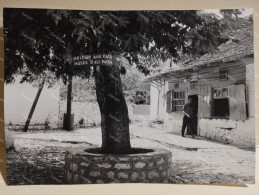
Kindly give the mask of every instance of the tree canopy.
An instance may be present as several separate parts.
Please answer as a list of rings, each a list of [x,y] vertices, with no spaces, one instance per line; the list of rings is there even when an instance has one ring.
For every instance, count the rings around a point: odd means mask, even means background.
[[[9,82],[13,80],[15,75],[20,73],[23,69],[23,81],[31,81],[35,79],[46,72],[54,72],[56,79],[60,79],[66,82],[70,74],[86,78],[91,75],[91,67],[73,67],[73,56],[83,54],[119,54],[127,58],[131,64],[135,64],[139,70],[148,75],[150,66],[158,66],[158,63],[149,63],[158,60],[165,60],[171,57],[176,62],[182,54],[186,54],[199,55],[215,48],[220,43],[220,25],[217,18],[213,15],[207,15],[205,17],[197,11],[91,11],[69,10],[21,9],[4,8],[4,15],[5,53],[5,81]],[[126,71],[122,67],[120,71]],[[26,73],[24,71],[26,65]]]
[[[101,151],[107,154],[128,154],[132,152],[130,141],[128,110],[123,91],[120,74],[126,71],[124,67],[108,66],[91,67],[87,66],[74,66],[74,56],[94,54],[109,54],[122,56],[143,73],[148,74],[151,67],[159,66],[161,61],[169,59],[177,62],[182,55],[200,55],[213,50],[221,43],[221,31],[219,19],[212,14],[203,14],[199,11],[94,11],[27,9],[17,9],[5,8],[4,13],[5,59],[5,82],[11,82],[17,74],[23,74],[22,81],[31,82],[40,78],[45,78],[48,73],[53,73],[56,80],[61,80],[65,83],[69,80],[68,100],[67,113],[71,116],[71,100],[72,76],[78,76],[87,79],[93,72],[95,77],[96,95],[101,115],[102,144]],[[70,117],[64,118],[70,129]]]

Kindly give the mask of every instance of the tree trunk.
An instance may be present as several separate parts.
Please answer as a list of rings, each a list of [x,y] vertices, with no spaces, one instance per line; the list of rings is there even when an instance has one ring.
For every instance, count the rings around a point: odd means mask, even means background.
[[[71,114],[71,110],[72,98],[72,76],[69,76],[69,79],[67,91],[67,113],[70,117]]]
[[[99,106],[101,114],[101,119],[102,141],[102,153],[109,154],[126,154],[130,153],[131,149],[130,143],[129,124],[128,110],[126,102],[123,94],[119,67],[111,67],[99,66],[95,68],[95,73],[96,91],[97,99]]]
[[[65,129],[69,131],[73,129],[74,128],[72,128],[74,124],[70,124],[72,123],[71,117],[72,119],[72,80],[73,76],[71,75],[69,75],[69,78],[67,90],[67,118],[63,120],[68,120],[65,122],[66,126],[65,124]]]
[[[27,119],[24,127],[23,132],[27,132],[29,125],[35,109],[39,98],[42,90],[44,86],[44,80],[43,82],[40,86],[37,93],[32,106]]]

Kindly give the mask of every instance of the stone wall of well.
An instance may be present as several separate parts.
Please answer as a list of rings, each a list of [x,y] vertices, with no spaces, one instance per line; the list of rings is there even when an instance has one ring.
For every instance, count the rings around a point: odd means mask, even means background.
[[[110,155],[94,154],[85,152],[84,149],[78,148],[67,151],[65,159],[65,179],[66,183],[70,184],[91,183],[167,183],[169,177],[171,173],[171,168],[172,156],[171,152],[163,149],[156,149],[152,152],[146,153],[133,154],[125,155]]]

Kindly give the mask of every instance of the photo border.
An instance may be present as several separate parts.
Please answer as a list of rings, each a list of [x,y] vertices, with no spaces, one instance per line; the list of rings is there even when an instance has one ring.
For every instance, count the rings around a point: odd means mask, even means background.
[[[254,20],[254,48],[255,82],[259,83],[259,69],[256,65],[259,59],[258,47],[255,46],[259,44],[259,2],[256,0],[217,0],[157,0],[100,0],[55,0],[1,0],[0,5],[0,79],[0,151],[0,169],[3,179],[0,175],[0,193],[25,194],[31,193],[42,194],[79,194],[83,193],[94,194],[121,194],[121,193],[130,195],[135,194],[176,194],[206,194],[213,191],[214,194],[238,194],[256,194],[259,190],[258,176],[259,174],[258,151],[256,154],[256,172],[255,185],[234,185],[230,184],[222,185],[212,185],[206,184],[202,185],[196,184],[105,184],[93,185],[89,184],[85,185],[51,185],[53,186],[45,185],[21,186],[6,186],[6,173],[5,158],[6,160],[4,137],[4,78],[4,51],[3,28],[3,7],[30,8],[41,8],[64,9],[93,10],[188,10],[211,9],[223,9],[246,8],[253,8]],[[259,148],[259,130],[257,129],[259,122],[259,85],[255,85],[255,93],[256,139],[256,148]]]

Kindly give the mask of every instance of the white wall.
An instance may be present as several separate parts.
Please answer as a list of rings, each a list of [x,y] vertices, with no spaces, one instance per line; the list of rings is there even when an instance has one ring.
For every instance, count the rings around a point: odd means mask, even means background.
[[[183,117],[184,115],[182,111],[173,112],[167,113],[166,111],[166,107],[165,105],[164,114],[165,112],[164,116],[165,120],[164,121],[164,125],[167,130],[176,134],[181,134],[182,123]],[[173,88],[173,84],[169,81],[166,81],[165,88],[166,89],[165,91],[171,90]],[[184,83],[180,83],[181,87],[185,86],[186,84]],[[187,94],[186,95],[187,97]],[[187,130],[186,131],[187,133]]]
[[[75,127],[80,127],[79,122],[82,119],[84,119],[84,126],[91,126],[94,122],[97,126],[101,124],[101,116],[98,103],[96,102],[86,102],[80,101],[82,102],[76,101],[72,101],[72,114],[74,114],[74,123]],[[128,102],[127,103],[129,117],[132,122],[135,121],[140,121],[147,120],[149,117],[149,113],[147,109],[149,108],[149,105],[136,105],[132,103]],[[63,117],[65,112],[66,114],[67,105],[66,100],[60,100],[59,115],[59,120],[58,127],[62,129],[63,123]],[[144,111],[144,115],[140,113],[134,113],[134,107],[138,107],[146,109]]]
[[[158,119],[160,120],[164,120],[165,111],[166,105],[166,99],[165,92],[166,94],[165,87],[165,86],[160,87],[155,85],[151,83],[150,94],[151,98],[150,105],[150,120],[154,120]]]
[[[176,112],[167,113],[166,110],[166,93],[169,89],[170,88],[168,80],[163,87],[159,88],[153,84],[151,84],[151,88],[150,92],[151,96],[150,109],[150,120],[161,119],[159,120],[164,120],[164,126],[167,130],[177,134],[181,134],[182,122],[183,117],[183,113],[182,111]],[[159,99],[159,112],[158,109],[158,97]],[[160,89],[160,94],[158,90],[158,89]]]
[[[97,102],[86,102],[72,101],[72,114],[74,114],[74,123],[75,127],[76,125],[78,126],[80,120],[83,119],[84,119],[85,126],[89,126],[93,124],[94,122],[96,125],[100,125],[101,121],[101,116],[98,104]],[[59,128],[63,128],[63,117],[65,112],[66,114],[67,106],[67,102],[66,100],[62,100],[60,101],[59,114],[59,125],[58,123]]]
[[[152,120],[157,119],[158,115],[158,110],[157,112],[158,106],[158,88],[156,87],[152,84],[151,83],[150,90],[150,98],[151,96],[150,104],[150,119]]]
[[[141,105],[134,104],[133,107],[133,114],[136,115],[150,115],[150,105],[139,104]]]
[[[38,89],[27,83],[21,84],[18,82],[13,83],[5,85],[4,94],[4,103],[5,121],[5,125],[7,125],[11,122],[13,124],[24,124],[27,118],[32,105],[38,90]],[[58,122],[58,118],[59,96],[59,87],[51,88],[44,87],[40,96],[32,118],[30,123],[44,123],[48,116],[52,124]]]
[[[230,143],[249,147],[254,148],[255,146],[255,136],[254,132],[255,130],[255,126],[254,128],[255,123],[254,119],[251,119],[243,121],[238,121],[222,119],[200,119],[199,124],[200,136],[203,136],[210,139],[215,140],[226,143]]]
[[[246,66],[246,81],[248,96],[248,106],[249,118],[254,118],[255,114],[255,79],[254,64],[250,64]]]

